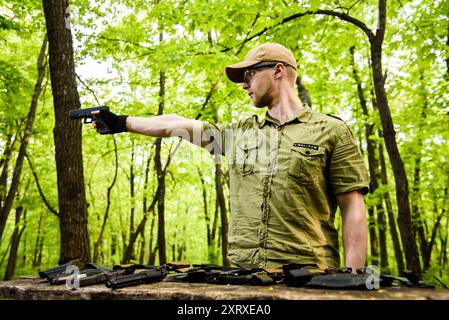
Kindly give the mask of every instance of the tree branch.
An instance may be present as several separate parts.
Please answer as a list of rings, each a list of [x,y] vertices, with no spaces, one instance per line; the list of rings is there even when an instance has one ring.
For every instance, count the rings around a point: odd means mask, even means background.
[[[200,110],[200,111],[195,118],[195,120],[197,120],[202,116],[202,112],[204,111],[213,95],[217,89],[219,84],[221,81],[224,75],[224,73],[220,73],[220,75],[216,81],[213,84],[207,95],[205,100]]]
[[[174,150],[172,152],[172,145],[169,150],[169,155],[167,159],[166,163],[163,169],[163,174],[165,175],[170,164],[170,163],[179,147],[182,141],[182,137],[181,139],[180,137],[176,145]]]
[[[372,31],[366,24],[359,20],[345,13],[329,10],[318,10],[316,11],[311,13],[311,14],[316,15],[328,15],[340,18],[342,20],[350,23],[356,26],[362,30],[368,37],[370,41],[374,40],[375,35]]]
[[[246,40],[249,36],[251,32],[254,28],[255,24],[256,24],[258,19],[260,16],[260,11],[256,16],[248,31],[248,32],[245,37]],[[236,54],[237,55],[242,51],[245,41],[244,43],[243,41],[239,48]]]
[[[134,46],[139,47],[153,51],[157,49],[150,47],[142,45],[139,43],[138,43],[124,39],[116,38],[112,38],[101,35],[92,35],[82,34],[82,36],[93,38],[91,37],[109,41],[120,42],[130,44]]]
[[[91,92],[95,99],[98,105],[100,105],[100,103],[94,91],[79,77],[77,73],[75,73],[76,77],[86,89],[90,92]]]
[[[35,180],[38,191],[44,203],[48,209],[48,210],[54,214],[59,218],[59,214],[51,205],[48,201],[43,192],[38,179],[37,174],[33,167],[32,163],[27,153],[25,153],[25,156],[28,162],[30,168]]]
[[[308,15],[327,15],[336,17],[342,20],[350,23],[356,26],[364,32],[367,36],[370,42],[374,40],[375,36],[373,32],[366,24],[359,20],[345,13],[331,10],[325,10],[320,9],[313,11],[307,11],[300,13],[295,14],[285,18],[279,22],[271,26],[266,27],[252,36],[248,37],[236,46],[232,48],[227,48],[222,50],[221,52],[229,51],[236,47],[241,47],[245,43],[258,37],[262,35],[268,31],[286,23]],[[386,8],[386,3],[384,11],[379,10],[385,14]],[[385,29],[385,20],[383,21],[384,31]],[[380,2],[384,2],[386,0],[380,0]],[[385,15],[382,17],[385,19]],[[379,25],[382,26],[382,24]]]

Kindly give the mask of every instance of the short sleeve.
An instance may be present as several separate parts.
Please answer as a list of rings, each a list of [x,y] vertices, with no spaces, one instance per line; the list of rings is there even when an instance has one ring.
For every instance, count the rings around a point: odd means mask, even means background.
[[[207,141],[210,143],[204,148],[214,155],[221,155],[225,156],[229,148],[232,147],[229,142],[233,140],[228,138],[227,139],[227,135],[232,135],[233,131],[233,124],[225,124],[215,123],[203,121],[203,141]]]
[[[369,175],[362,155],[355,139],[350,129],[346,124],[342,124],[338,131],[339,131],[336,141],[331,154],[330,165],[330,185],[335,195],[356,190],[360,190],[364,196],[369,192]]]

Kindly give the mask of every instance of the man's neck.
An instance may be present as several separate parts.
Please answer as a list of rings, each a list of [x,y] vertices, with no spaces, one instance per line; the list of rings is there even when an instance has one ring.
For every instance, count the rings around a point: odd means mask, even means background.
[[[289,93],[291,94],[286,93],[279,95],[278,100],[273,103],[273,105],[268,107],[268,113],[270,117],[276,120],[281,125],[290,121],[297,117],[298,115],[304,107],[300,99],[295,94]]]

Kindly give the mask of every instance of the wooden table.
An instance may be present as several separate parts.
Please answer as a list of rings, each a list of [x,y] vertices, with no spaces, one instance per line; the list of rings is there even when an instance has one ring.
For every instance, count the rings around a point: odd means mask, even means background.
[[[449,290],[443,289],[423,289],[396,287],[366,291],[336,290],[309,289],[288,287],[283,284],[263,287],[246,285],[221,285],[194,283],[162,282],[114,290],[108,288],[103,285],[85,287],[75,290],[70,289],[63,285],[53,286],[47,283],[39,283],[39,279],[23,279],[0,282],[0,298],[6,299],[29,300],[445,300],[449,301]]]

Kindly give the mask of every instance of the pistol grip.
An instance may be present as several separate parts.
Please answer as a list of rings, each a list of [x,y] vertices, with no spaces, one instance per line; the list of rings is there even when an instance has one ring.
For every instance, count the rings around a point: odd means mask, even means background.
[[[95,121],[100,134],[108,134],[112,131],[110,129],[103,119],[100,117],[93,116],[93,121]]]

